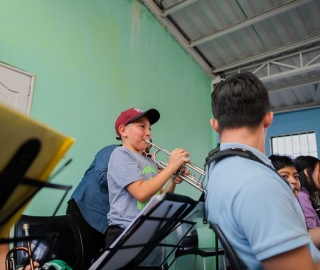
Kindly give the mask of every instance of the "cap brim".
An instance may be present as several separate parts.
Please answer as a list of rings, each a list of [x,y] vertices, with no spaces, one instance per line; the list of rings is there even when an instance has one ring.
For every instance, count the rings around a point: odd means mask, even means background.
[[[157,122],[160,118],[160,112],[159,114],[158,110],[154,109],[150,109],[146,111],[130,120],[131,121],[127,123],[130,123],[142,117],[142,116],[146,116],[148,119],[150,123],[150,125],[152,125]]]

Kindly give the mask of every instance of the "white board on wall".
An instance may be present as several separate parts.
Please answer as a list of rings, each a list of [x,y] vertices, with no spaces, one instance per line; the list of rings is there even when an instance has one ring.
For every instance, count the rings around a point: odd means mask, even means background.
[[[0,102],[1,102],[25,114],[29,115],[30,113],[32,97],[34,86],[35,79],[35,75],[19,69],[0,62]]]

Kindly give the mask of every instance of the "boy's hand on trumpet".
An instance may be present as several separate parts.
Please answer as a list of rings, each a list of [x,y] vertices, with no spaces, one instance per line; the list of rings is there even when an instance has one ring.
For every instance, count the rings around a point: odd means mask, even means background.
[[[189,152],[181,148],[177,148],[171,152],[171,154],[169,158],[168,166],[172,166],[173,167],[175,171],[181,168],[184,163],[186,163],[190,162],[189,156]]]
[[[177,175],[175,173],[172,177],[172,180],[175,184],[179,184],[184,180]],[[190,175],[190,171],[187,170],[186,167],[182,167],[179,169],[179,173],[183,174],[184,175]]]
[[[172,183],[179,184],[184,180],[175,174],[171,176],[171,180],[174,182]],[[179,170],[182,174],[189,175],[190,175],[190,171],[189,171],[184,167],[183,167]],[[158,167],[158,173],[160,173],[163,169]]]

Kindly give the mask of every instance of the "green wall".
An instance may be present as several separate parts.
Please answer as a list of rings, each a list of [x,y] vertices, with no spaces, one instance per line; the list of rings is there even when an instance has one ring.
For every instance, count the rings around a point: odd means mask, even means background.
[[[31,116],[61,132],[75,138],[76,142],[62,162],[72,157],[73,162],[52,181],[57,183],[76,186],[98,150],[107,144],[118,143],[115,139],[114,122],[119,113],[127,108],[136,106],[142,109],[157,108],[161,114],[161,119],[152,129],[154,142],[162,147],[172,150],[177,147],[186,148],[191,154],[192,163],[202,166],[207,153],[215,143],[215,137],[208,122],[211,116],[210,107],[210,91],[211,80],[139,1],[125,0],[45,0],[1,0],[0,5],[0,62],[25,70],[36,75],[36,80],[31,110]],[[51,215],[62,196],[62,191],[42,190],[32,201],[25,213],[35,215]],[[201,195],[198,191],[184,182],[176,191],[196,199]],[[67,198],[59,210],[58,214],[65,214]]]

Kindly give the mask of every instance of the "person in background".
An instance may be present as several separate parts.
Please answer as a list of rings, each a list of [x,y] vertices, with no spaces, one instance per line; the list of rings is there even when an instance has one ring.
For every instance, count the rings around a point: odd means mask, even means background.
[[[301,188],[301,186],[298,173],[294,166],[293,160],[288,156],[284,155],[272,155],[268,157],[271,160],[272,164],[279,174],[290,184],[295,196],[298,196],[298,194]]]
[[[319,167],[320,162],[318,158],[311,156],[299,156],[294,159],[294,164],[296,169],[299,174],[300,181],[302,186],[300,191],[298,195],[298,199],[304,214],[307,226],[312,239],[316,246],[320,249],[320,222],[317,211],[320,211],[318,192],[320,189],[320,165]]]
[[[108,227],[107,215],[110,209],[109,202],[109,194],[107,180],[108,163],[111,153],[120,145],[108,145],[97,152],[91,164],[85,173],[81,181],[72,194],[67,207],[66,213],[71,215],[77,223],[82,237],[84,256],[84,264],[87,269],[101,249],[104,248],[104,241]]]
[[[238,156],[231,156],[210,164],[207,170],[207,182],[205,203],[208,220],[211,224],[217,224],[229,242],[244,269],[264,269],[269,270],[280,269],[285,270],[320,269],[320,252],[313,244],[307,230],[302,210],[288,183],[271,168],[271,162],[265,154],[265,139],[267,128],[272,124],[273,114],[270,110],[268,91],[261,81],[253,73],[239,73],[218,84],[212,93],[212,113],[214,118],[210,120],[211,126],[220,136],[220,151],[235,148],[250,152],[262,162]]]

